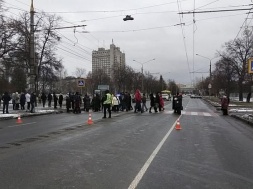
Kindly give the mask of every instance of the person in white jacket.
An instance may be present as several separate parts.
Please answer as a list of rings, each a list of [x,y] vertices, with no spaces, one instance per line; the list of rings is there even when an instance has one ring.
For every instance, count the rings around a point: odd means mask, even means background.
[[[113,96],[112,103],[113,106],[112,109],[114,112],[118,112],[119,110],[119,100],[117,96],[115,96],[117,95]]]
[[[31,95],[27,92],[25,95],[27,106],[27,111],[30,111],[30,101]]]

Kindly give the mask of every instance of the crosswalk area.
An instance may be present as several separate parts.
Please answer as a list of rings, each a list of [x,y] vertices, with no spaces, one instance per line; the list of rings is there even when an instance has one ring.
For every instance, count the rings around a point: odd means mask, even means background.
[[[186,111],[182,111],[181,114],[184,115],[199,116],[205,116],[210,117],[219,116],[215,113],[207,112],[196,112]],[[173,114],[174,112],[174,110],[167,110],[163,112],[166,114]]]

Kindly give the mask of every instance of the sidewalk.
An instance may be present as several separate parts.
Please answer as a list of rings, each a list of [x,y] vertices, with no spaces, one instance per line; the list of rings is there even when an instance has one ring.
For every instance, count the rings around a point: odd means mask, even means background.
[[[231,102],[229,105],[229,110],[228,112],[230,116],[248,124],[251,126],[253,126],[253,104],[250,108],[248,105],[245,107],[242,105],[238,105],[235,103]],[[216,107],[216,110],[221,111],[221,107],[220,103],[218,103],[207,98],[203,98],[204,100],[213,106]]]
[[[61,113],[66,112],[66,108],[59,108],[55,109],[52,107],[47,107],[47,106],[43,108],[42,105],[39,104],[36,108],[35,106],[35,113],[30,113],[30,111],[22,110],[13,110],[12,108],[12,104],[10,104],[9,107],[9,113],[7,114],[3,114],[2,111],[2,104],[0,107],[1,111],[0,112],[0,120],[4,120],[9,119],[18,118],[19,114],[22,117],[34,116],[50,114],[57,113]]]

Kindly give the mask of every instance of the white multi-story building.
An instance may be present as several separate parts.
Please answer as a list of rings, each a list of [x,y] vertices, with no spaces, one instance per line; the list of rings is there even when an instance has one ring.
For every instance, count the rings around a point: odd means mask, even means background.
[[[110,45],[110,49],[100,48],[97,50],[92,51],[92,72],[94,73],[99,70],[101,70],[111,78],[112,78],[113,74],[114,71],[125,66],[125,53],[123,53],[121,52],[119,47],[116,47],[113,43]]]

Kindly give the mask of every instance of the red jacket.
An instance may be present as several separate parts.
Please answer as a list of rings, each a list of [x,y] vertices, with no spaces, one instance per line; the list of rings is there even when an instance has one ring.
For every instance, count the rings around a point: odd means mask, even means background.
[[[222,109],[227,109],[229,104],[229,102],[227,97],[223,97],[221,101],[221,105]]]
[[[135,93],[135,101],[137,102],[141,102],[141,94],[139,90],[137,89]]]

